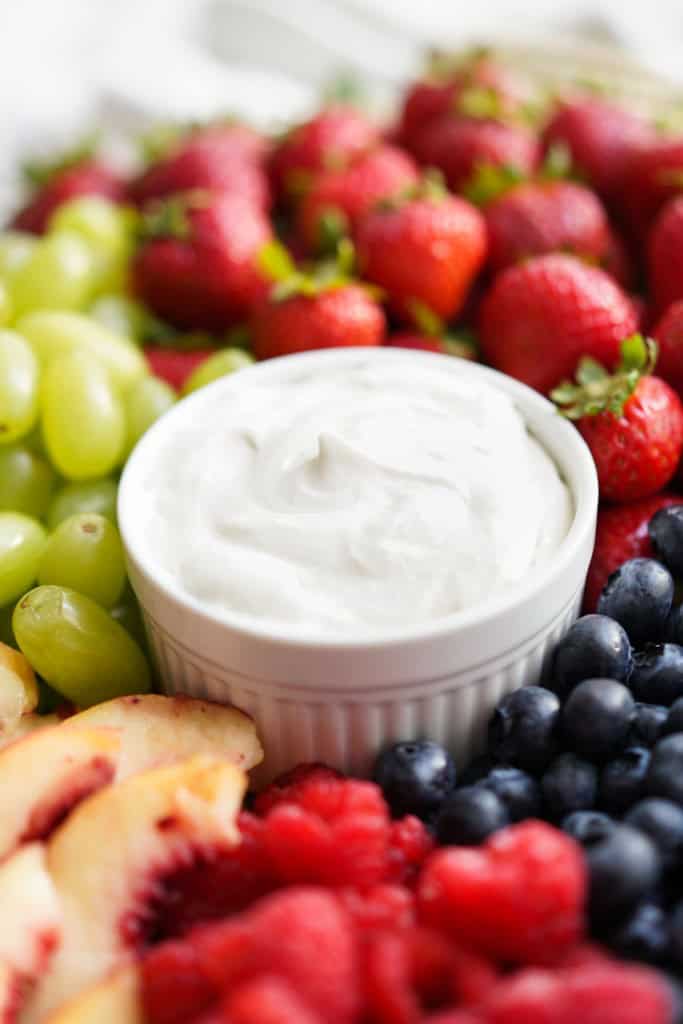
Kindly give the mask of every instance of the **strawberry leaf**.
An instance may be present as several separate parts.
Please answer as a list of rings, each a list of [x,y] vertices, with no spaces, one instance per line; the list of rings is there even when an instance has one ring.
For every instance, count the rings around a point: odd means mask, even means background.
[[[284,281],[297,274],[297,268],[287,248],[281,242],[273,241],[264,245],[259,252],[257,260],[259,269],[272,280],[276,282]]]
[[[641,378],[651,373],[656,361],[657,344],[636,334],[621,342],[621,362],[615,373],[610,375],[601,364],[589,357],[585,357],[580,361],[576,374],[576,385],[570,381],[564,381],[552,391],[550,396],[564,416],[574,421],[606,412],[618,417],[623,414],[625,404],[635,391]]]
[[[462,191],[467,198],[476,205],[481,206],[488,204],[525,179],[523,173],[511,165],[498,166],[486,162],[477,164],[469,181],[465,185]]]
[[[48,183],[54,176],[79,164],[93,157],[99,141],[99,133],[90,133],[76,146],[55,159],[45,161],[37,160],[26,161],[21,168],[22,175],[26,182],[35,187],[40,187]]]
[[[427,305],[416,299],[410,299],[407,304],[409,311],[416,325],[423,334],[432,337],[438,337],[444,334],[444,325],[442,321]]]
[[[498,91],[494,88],[480,85],[470,85],[459,92],[456,98],[456,113],[469,117],[483,119],[500,119],[504,113],[504,105]]]

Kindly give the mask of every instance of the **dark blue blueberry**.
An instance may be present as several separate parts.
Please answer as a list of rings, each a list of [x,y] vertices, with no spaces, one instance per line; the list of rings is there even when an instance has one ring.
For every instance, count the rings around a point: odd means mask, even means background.
[[[396,744],[382,753],[377,759],[373,775],[374,780],[381,788],[392,813],[396,818],[411,813],[426,820],[439,808],[447,794],[453,790],[456,782],[456,769],[451,756],[438,744],[426,741],[415,741]]]
[[[616,827],[616,823],[606,814],[598,811],[588,810],[586,811],[576,811],[568,815],[561,823],[561,829],[582,845],[589,845],[605,837],[612,829]]]
[[[624,818],[624,822],[638,829],[649,837],[658,849],[664,870],[670,870],[683,863],[683,809],[671,801],[655,797],[648,797],[635,804]]]
[[[601,931],[606,927],[615,926],[629,916],[639,903],[652,897],[660,878],[661,864],[656,847],[644,834],[629,826],[617,824],[603,836],[583,844],[589,872],[589,914],[594,927]]]
[[[560,704],[557,695],[542,687],[528,686],[509,694],[500,701],[494,712],[489,724],[489,750],[498,761],[511,764],[531,772],[541,772],[556,752],[556,728],[559,716]]]
[[[635,705],[626,742],[627,746],[639,746],[652,747],[663,734],[668,714],[668,709],[662,705],[637,702]]]
[[[505,807],[511,822],[517,822],[532,817],[538,817],[541,809],[541,796],[538,782],[532,776],[520,769],[507,766],[501,766],[495,768],[479,783],[495,793]]]
[[[670,930],[670,949],[673,959],[679,968],[683,968],[683,902],[678,904],[670,918],[669,926]]]
[[[509,823],[509,818],[504,805],[495,793],[480,784],[455,790],[445,801],[436,820],[436,831],[439,842],[443,844],[468,845],[477,845],[483,842],[488,836]]]
[[[683,732],[683,696],[674,702],[669,709],[663,732],[667,735],[677,733]]]
[[[632,658],[631,644],[625,631],[616,621],[603,615],[591,614],[577,620],[556,648],[551,671],[551,687],[561,698],[565,698],[577,684],[587,679],[603,677],[625,682],[630,674]]]
[[[663,962],[667,956],[669,944],[669,932],[667,915],[660,905],[650,902],[644,902],[638,906],[632,915],[617,929],[608,936],[608,944],[624,959],[644,962],[655,965]]]
[[[683,647],[670,643],[663,644],[647,644],[642,651],[637,652],[634,656],[634,663],[630,683],[631,689],[637,700],[669,706],[679,697],[683,696]]]
[[[597,611],[616,620],[624,627],[632,644],[637,648],[649,641],[659,640],[663,635],[672,604],[674,592],[674,581],[668,569],[657,560],[645,558],[635,558],[624,563],[610,576],[598,600]]]
[[[673,505],[657,511],[648,524],[648,531],[653,547],[657,556],[669,569],[674,576],[679,577],[683,576],[683,505]]]
[[[541,789],[547,814],[553,821],[559,821],[575,811],[586,810],[594,807],[597,798],[598,780],[598,773],[595,766],[571,753],[563,753],[552,762],[541,779]]]
[[[627,738],[634,709],[634,703],[631,693],[623,684],[609,679],[591,679],[580,683],[569,696],[562,710],[561,721],[563,736],[568,746],[582,756],[600,761],[608,760],[623,748]]]
[[[599,798],[600,805],[610,814],[620,816],[636,803],[644,793],[646,780],[650,761],[650,751],[643,747],[629,747],[603,767],[600,779]]]
[[[476,756],[463,771],[459,773],[459,785],[464,786],[471,785],[481,781],[497,764],[496,760],[488,754],[484,754]]]
[[[647,790],[650,795],[657,796],[670,800],[683,807],[683,732],[664,737],[653,748],[647,782]]]
[[[667,623],[663,640],[683,646],[683,605],[679,605],[672,608]]]

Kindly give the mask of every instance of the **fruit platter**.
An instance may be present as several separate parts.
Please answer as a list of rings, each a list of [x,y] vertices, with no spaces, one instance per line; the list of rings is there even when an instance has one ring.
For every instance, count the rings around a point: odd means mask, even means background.
[[[599,79],[552,82],[502,53],[483,50],[435,59],[382,123],[348,101],[332,100],[286,131],[268,136],[233,118],[196,125],[159,125],[117,163],[93,142],[27,171],[26,195],[0,234],[0,1024],[677,1024],[683,1020],[683,142],[672,105]]]

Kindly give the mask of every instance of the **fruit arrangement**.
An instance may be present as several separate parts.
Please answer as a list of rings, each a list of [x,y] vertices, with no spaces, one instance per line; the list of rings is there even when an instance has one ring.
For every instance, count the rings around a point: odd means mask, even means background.
[[[83,147],[51,167],[30,168],[33,189],[0,238],[0,966],[0,1021],[159,1024],[670,1024],[682,1014],[683,896],[678,878],[683,862],[683,613],[674,596],[683,576],[683,497],[675,494],[683,445],[683,141],[610,98],[573,88],[552,98],[519,71],[481,52],[440,66],[407,91],[394,125],[380,127],[361,111],[335,103],[276,139],[234,121],[165,129],[145,141],[145,165],[122,171]],[[427,740],[402,743],[379,756],[373,783],[344,778],[322,766],[304,766],[257,794],[244,792],[262,753],[252,722],[235,709],[153,694],[156,683],[116,524],[117,477],[139,438],[178,398],[258,360],[320,347],[395,345],[484,361],[549,396],[577,425],[596,461],[602,502],[582,617],[556,650],[544,681],[504,698],[492,716],[487,753],[458,773],[451,754]]]

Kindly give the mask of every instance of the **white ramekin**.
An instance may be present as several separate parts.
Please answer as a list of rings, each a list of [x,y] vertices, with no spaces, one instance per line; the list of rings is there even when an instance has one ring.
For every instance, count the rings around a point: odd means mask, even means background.
[[[236,705],[255,718],[266,752],[262,778],[268,778],[301,762],[318,760],[354,774],[366,775],[378,750],[395,741],[428,737],[449,747],[461,765],[480,748],[489,714],[501,695],[540,678],[547,655],[577,615],[594,539],[598,490],[593,460],[578,432],[545,399],[522,384],[491,369],[452,357],[381,347],[361,353],[376,360],[440,360],[444,372],[484,380],[510,395],[531,431],[555,461],[572,494],[575,509],[572,525],[550,564],[531,571],[521,584],[479,605],[425,627],[407,629],[398,635],[327,642],[266,633],[217,617],[160,575],[144,544],[141,509],[158,454],[169,433],[201,416],[202,405],[220,394],[229,402],[232,393],[259,375],[264,379],[329,364],[347,365],[359,356],[358,348],[320,351],[264,362],[220,380],[182,401],[149,430],[130,457],[120,484],[118,513],[131,581],[141,605],[151,646],[165,690]]]

